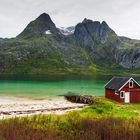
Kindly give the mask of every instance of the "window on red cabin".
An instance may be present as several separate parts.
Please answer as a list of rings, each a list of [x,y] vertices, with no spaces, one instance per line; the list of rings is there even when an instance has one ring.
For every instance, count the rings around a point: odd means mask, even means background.
[[[120,93],[120,98],[124,98],[124,93],[126,92],[122,91]]]
[[[129,88],[133,88],[133,81],[130,81],[129,84]]]

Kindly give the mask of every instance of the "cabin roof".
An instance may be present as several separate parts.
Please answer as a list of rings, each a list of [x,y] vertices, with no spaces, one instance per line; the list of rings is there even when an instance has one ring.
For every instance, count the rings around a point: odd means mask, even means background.
[[[118,91],[122,89],[124,85],[125,86],[129,81],[130,80],[132,79],[135,83],[137,83],[139,87],[139,84],[131,77],[113,77],[105,86],[105,88],[116,90]]]

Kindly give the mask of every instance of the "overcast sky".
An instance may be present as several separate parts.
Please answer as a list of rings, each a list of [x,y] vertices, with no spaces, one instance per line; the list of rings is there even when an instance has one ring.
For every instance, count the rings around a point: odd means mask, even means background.
[[[91,19],[95,21],[97,20],[101,21],[105,20],[114,31],[119,35],[123,35],[128,37],[140,39],[140,1],[138,0],[0,0],[0,37],[14,37],[20,33],[27,25],[28,23],[38,17],[40,14],[45,12],[49,14],[54,22],[55,22],[56,26],[61,27],[59,26],[65,27],[75,25],[79,22],[81,22],[85,17]]]

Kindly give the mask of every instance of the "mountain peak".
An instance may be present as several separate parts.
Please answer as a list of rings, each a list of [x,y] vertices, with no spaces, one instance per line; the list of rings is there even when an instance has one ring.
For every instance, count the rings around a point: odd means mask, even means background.
[[[108,25],[105,20],[104,22],[103,20],[102,24],[104,25]]]
[[[83,22],[82,23],[88,22],[86,21],[89,19],[86,18],[84,18]]]
[[[54,33],[58,32],[58,31],[55,25],[48,14],[44,13],[42,14],[37,18],[33,21],[29,23],[22,33],[18,36],[21,37],[30,37],[38,35],[43,35],[47,32],[45,31],[51,31],[49,32]]]
[[[102,23],[98,21],[93,21],[89,19],[85,18],[82,22],[83,23],[77,24],[77,25],[75,29],[75,35],[78,39],[83,41],[83,43],[82,43],[85,49],[87,46],[89,50],[90,46],[93,46],[90,44],[94,44],[95,47],[95,44],[111,44],[111,43],[116,41],[117,40],[117,36],[113,30],[109,27],[105,21],[102,22]]]
[[[46,13],[42,13],[37,19],[38,20],[51,20],[50,16]]]
[[[92,20],[85,18],[84,19],[82,22],[83,23],[94,22]]]
[[[101,24],[103,27],[110,28],[108,24],[107,25],[106,21],[103,21]]]

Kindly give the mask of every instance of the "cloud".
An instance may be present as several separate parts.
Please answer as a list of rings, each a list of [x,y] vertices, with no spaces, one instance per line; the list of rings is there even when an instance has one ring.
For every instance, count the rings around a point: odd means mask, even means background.
[[[69,26],[77,24],[77,23],[82,21],[85,17],[95,20],[103,21],[104,20],[109,24],[111,28],[115,30],[118,35],[123,35],[134,38],[139,38],[140,40],[140,16],[138,16],[138,13],[140,13],[140,1],[134,0],[104,0],[106,1],[100,0],[71,0],[69,1],[63,0],[15,0],[0,0],[0,37],[13,37],[17,35],[26,27],[28,23],[36,18],[42,13],[46,12],[47,13],[51,16],[53,21],[55,22],[57,26]]]

